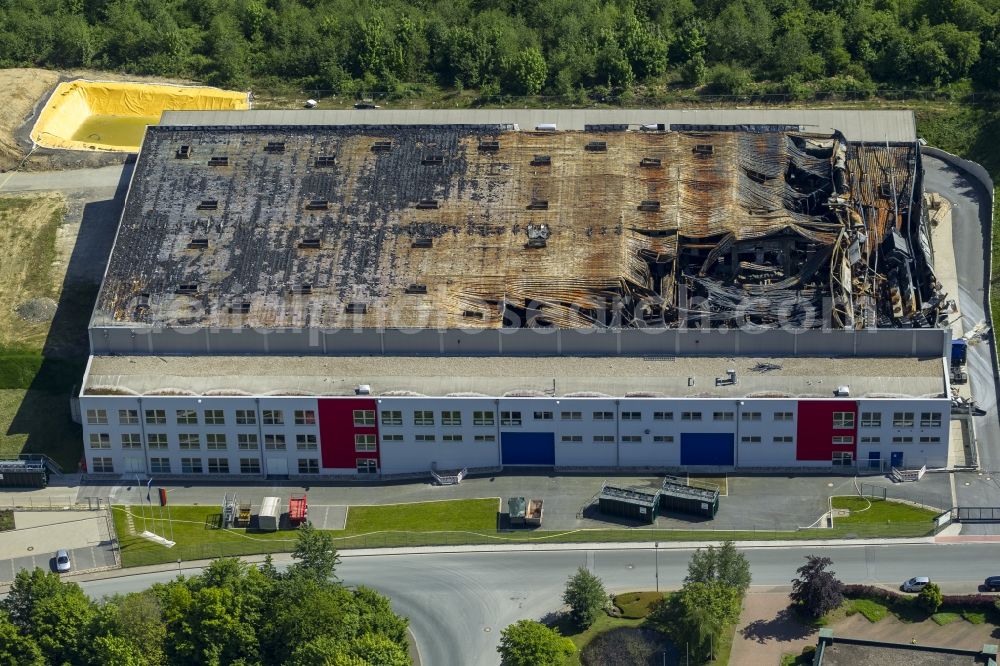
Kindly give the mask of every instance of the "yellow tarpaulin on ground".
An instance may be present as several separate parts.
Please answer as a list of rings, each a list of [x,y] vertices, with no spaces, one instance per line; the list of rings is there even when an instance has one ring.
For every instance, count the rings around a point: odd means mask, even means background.
[[[250,108],[248,93],[206,87],[77,80],[59,83],[42,110],[31,132],[31,139],[39,146],[47,148],[125,152],[137,152],[147,125],[157,124],[164,110],[240,110]]]

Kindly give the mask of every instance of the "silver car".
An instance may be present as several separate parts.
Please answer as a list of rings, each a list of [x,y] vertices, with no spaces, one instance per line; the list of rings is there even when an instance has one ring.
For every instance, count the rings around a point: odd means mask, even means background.
[[[62,573],[69,572],[71,569],[71,562],[67,551],[63,549],[57,551],[55,558],[55,564],[57,572]]]

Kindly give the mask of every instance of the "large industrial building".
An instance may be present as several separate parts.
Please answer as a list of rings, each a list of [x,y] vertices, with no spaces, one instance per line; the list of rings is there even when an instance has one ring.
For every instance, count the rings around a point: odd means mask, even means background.
[[[378,476],[519,466],[619,470],[943,467],[948,460],[950,404],[945,298],[935,277],[922,202],[922,173],[912,114],[900,112],[780,111],[493,111],[472,112],[176,112],[149,128],[134,170],[117,237],[90,325],[92,355],[79,398],[89,474],[212,474],[275,478],[319,475]]]

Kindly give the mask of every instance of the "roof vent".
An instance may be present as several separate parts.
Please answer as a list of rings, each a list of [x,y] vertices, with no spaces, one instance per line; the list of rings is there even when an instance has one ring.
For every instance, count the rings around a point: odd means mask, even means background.
[[[530,210],[548,210],[549,206],[547,200],[537,199],[533,199],[527,207]]]
[[[178,149],[175,154],[176,159],[189,159],[191,152],[189,145],[181,145]]]
[[[646,212],[656,212],[660,211],[661,207],[660,201],[656,200],[642,200],[638,207],[638,210]]]
[[[412,248],[422,248],[424,249],[433,247],[433,239],[429,237],[418,237],[414,239],[411,245]]]
[[[277,154],[284,153],[285,149],[285,143],[277,141],[268,141],[264,148],[264,152],[272,154]]]
[[[547,240],[544,238],[530,238],[526,244],[525,247],[529,249],[538,249],[545,248],[547,244]]]
[[[553,132],[557,130],[557,125],[554,123],[545,123],[535,126],[536,131],[549,132]]]
[[[198,285],[194,283],[187,283],[185,284],[181,284],[176,288],[175,293],[181,295],[194,295],[198,293]]]
[[[499,151],[500,147],[499,141],[491,140],[487,140],[485,141],[480,141],[478,145],[478,150],[481,152],[486,152],[495,153]]]
[[[300,241],[298,247],[302,249],[321,249],[321,242],[319,238],[305,238]]]
[[[371,395],[371,386],[366,384],[360,384],[355,389],[355,395]]]
[[[312,295],[312,283],[304,283],[292,289],[292,293],[303,295]]]
[[[484,313],[479,311],[465,310],[462,314],[463,317],[470,318],[484,319]]]
[[[428,294],[427,286],[423,284],[409,284],[405,289],[405,294]]]
[[[336,157],[333,155],[325,155],[319,156],[315,159],[315,166],[320,168],[329,167],[335,166],[336,162]]]
[[[551,157],[548,155],[534,155],[532,161],[530,162],[531,166],[551,166]]]
[[[837,387],[834,391],[834,395],[837,397],[850,397],[850,387],[847,385],[843,385]]]
[[[443,165],[444,160],[444,156],[439,154],[432,155],[426,156],[421,160],[422,165],[433,166],[439,166]]]
[[[188,245],[188,249],[207,249],[209,244],[208,238],[193,238]]]
[[[714,146],[711,144],[696,144],[694,147],[692,152],[696,155],[710,155],[714,154]]]
[[[305,208],[307,210],[326,210],[329,208],[329,204],[328,200],[324,199],[314,199],[306,203]]]
[[[224,167],[229,165],[229,160],[228,156],[211,156],[208,161],[208,166],[220,167]]]
[[[438,200],[434,199],[421,199],[416,206],[417,209],[439,209],[439,204]]]
[[[645,157],[640,160],[640,167],[645,168],[661,168],[661,158]]]
[[[239,314],[244,315],[249,314],[251,305],[251,303],[247,301],[243,301],[241,302],[235,303],[229,306],[228,310],[229,314]]]
[[[528,224],[526,230],[529,239],[547,239],[550,235],[550,231],[547,224],[533,225],[535,224]]]
[[[346,305],[346,312],[349,314],[365,314],[367,311],[367,304],[355,302],[351,302]]]
[[[607,152],[607,142],[603,141],[591,141],[585,145],[585,150],[592,152]]]
[[[383,152],[391,152],[392,142],[390,141],[383,140],[381,141],[375,141],[371,148],[372,152],[380,153]]]
[[[203,200],[197,205],[196,210],[218,210],[218,201],[214,199],[206,199],[208,200]]]

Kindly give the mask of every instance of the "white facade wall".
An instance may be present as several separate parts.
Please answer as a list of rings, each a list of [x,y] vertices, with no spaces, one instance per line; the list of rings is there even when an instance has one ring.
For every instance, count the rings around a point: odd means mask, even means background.
[[[778,467],[831,467],[829,462],[796,460],[797,400],[696,398],[679,399],[527,397],[523,398],[447,397],[377,397],[381,474],[396,474],[500,466],[503,433],[552,433],[556,467],[642,468],[679,467],[682,432],[732,433],[736,447],[735,466],[744,469]],[[320,475],[353,474],[354,470],[322,470],[319,413],[316,397],[81,396],[85,456],[90,473],[105,469],[96,459],[110,459],[113,474],[164,475],[153,459],[168,459],[170,474],[183,473],[182,459],[200,460],[203,475],[210,474],[209,459],[227,461],[229,475],[241,474],[241,461],[257,460],[255,477],[300,475],[300,460],[317,460]],[[873,451],[886,470],[894,452],[904,454],[899,467],[945,467],[948,461],[950,402],[943,399],[859,399],[856,462],[865,469]],[[317,419],[313,425],[295,425],[295,410],[312,411]],[[178,424],[176,410],[196,410],[198,424]],[[500,425],[502,411],[521,412],[521,425]],[[283,424],[264,424],[264,410],[281,410]],[[474,425],[475,411],[493,412],[493,425]],[[106,410],[107,424],[88,423],[88,410]],[[208,434],[225,435],[226,449],[209,449]],[[236,410],[253,411],[256,424],[238,425]],[[165,424],[147,423],[146,410],[164,410]],[[205,422],[205,410],[223,410],[224,424]],[[197,434],[198,449],[181,449],[181,435]],[[256,435],[256,449],[239,449],[240,434]],[[416,425],[415,412],[432,411],[434,425]],[[285,449],[267,448],[266,435],[284,436]],[[298,434],[316,438],[315,450],[299,449]],[[383,420],[383,412],[401,411],[402,425],[392,425]],[[444,425],[442,411],[459,411],[459,425]],[[895,413],[913,414],[913,426],[894,425]],[[139,423],[121,422],[119,410],[136,410]],[[94,448],[90,435],[105,436],[109,448]],[[138,448],[123,448],[123,436],[138,436]],[[166,448],[151,448],[150,435],[166,438]],[[865,413],[880,413],[879,425],[865,425]],[[683,421],[683,412],[701,412],[701,421]],[[921,418],[927,414],[941,414],[940,422]],[[760,414],[760,420],[743,418],[747,412]],[[791,412],[791,419],[774,417]],[[655,418],[658,412],[671,418]],[[594,418],[598,413],[612,418]]]

